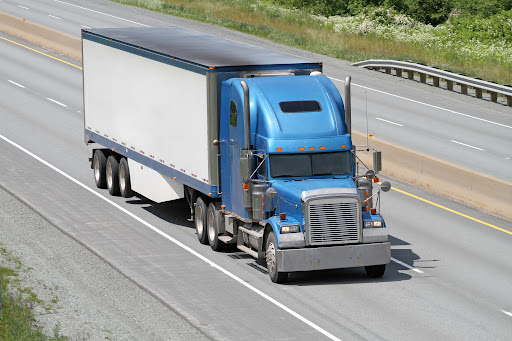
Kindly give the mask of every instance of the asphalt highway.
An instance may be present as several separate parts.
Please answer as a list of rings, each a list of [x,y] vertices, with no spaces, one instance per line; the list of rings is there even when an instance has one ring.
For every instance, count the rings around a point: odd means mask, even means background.
[[[275,44],[259,38],[221,28],[163,15],[103,0],[82,1],[74,0],[2,0],[0,4],[0,11],[37,23],[79,38],[81,28],[166,26],[176,25],[219,36],[310,58],[324,62],[325,72],[342,91],[345,77],[350,74],[353,80],[353,126],[355,130],[368,133],[392,143],[508,181],[512,181],[512,153],[509,147],[512,134],[512,108],[480,100],[407,80],[353,67],[347,62]]]
[[[198,243],[185,202],[153,204],[145,199],[110,197],[107,191],[96,189],[88,160],[89,152],[83,141],[82,98],[80,64],[12,37],[1,34],[0,48],[0,186],[16,196],[53,224],[89,249],[211,338],[222,340],[425,340],[480,340],[484,339],[505,340],[512,336],[512,263],[512,223],[491,216],[394,181],[395,190],[382,194],[382,208],[391,236],[393,260],[381,280],[368,279],[361,268],[292,274],[288,284],[272,285],[263,266],[240,252],[216,252]],[[42,51],[44,56],[13,42]]]

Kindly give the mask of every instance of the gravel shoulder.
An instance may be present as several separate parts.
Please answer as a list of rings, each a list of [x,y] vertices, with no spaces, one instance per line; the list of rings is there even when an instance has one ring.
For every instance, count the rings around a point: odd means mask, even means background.
[[[0,245],[17,257],[28,271],[20,271],[21,286],[31,288],[34,293],[47,304],[47,309],[36,304],[34,308],[37,324],[42,327],[45,334],[53,336],[53,329],[58,322],[61,334],[67,336],[72,340],[207,340],[208,338],[181,317],[145,291],[140,288],[83,246],[66,235],[12,195],[0,188]],[[6,265],[8,261],[2,256],[0,262]]]

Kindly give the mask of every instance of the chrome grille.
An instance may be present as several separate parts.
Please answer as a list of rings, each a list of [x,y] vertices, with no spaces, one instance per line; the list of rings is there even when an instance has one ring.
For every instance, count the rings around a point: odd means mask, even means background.
[[[307,233],[309,245],[341,244],[356,243],[360,242],[361,238],[361,206],[358,198],[352,197],[345,197],[343,198],[331,198],[327,199],[311,200],[308,205],[307,226]]]

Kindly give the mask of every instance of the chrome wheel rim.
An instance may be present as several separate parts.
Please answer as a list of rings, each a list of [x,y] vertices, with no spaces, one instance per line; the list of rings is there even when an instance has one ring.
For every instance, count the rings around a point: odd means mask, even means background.
[[[99,160],[99,159],[98,155],[95,155],[94,158],[94,172],[95,180],[98,182],[100,178]]]
[[[274,274],[276,270],[276,260],[275,247],[273,242],[272,242],[268,245],[266,253],[266,259],[268,271],[272,274]]]
[[[121,191],[125,192],[124,191],[125,187],[125,168],[121,163],[119,171],[120,177],[119,182]]]
[[[106,168],[107,179],[107,184],[108,188],[112,188],[113,179],[112,178],[112,167],[110,163],[107,163]]]
[[[214,220],[214,216],[213,212],[209,212],[207,221],[208,229],[208,237],[210,241],[214,241],[215,231],[213,220]]]
[[[196,228],[198,235],[202,235],[204,230],[202,215],[203,217],[203,211],[202,206],[196,204],[196,211],[195,218]]]

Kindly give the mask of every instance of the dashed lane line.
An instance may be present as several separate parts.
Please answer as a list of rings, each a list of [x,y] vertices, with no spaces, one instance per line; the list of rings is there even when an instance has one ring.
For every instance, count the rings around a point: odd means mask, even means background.
[[[60,102],[51,98],[45,98],[48,100],[61,106],[66,107],[67,107],[67,105]]]
[[[11,80],[8,80],[8,82],[16,86],[23,88],[24,88],[26,87],[22,85]]]
[[[395,125],[402,127],[403,127],[403,125],[395,122],[390,121],[385,119],[379,118],[377,117],[376,119],[381,121]]]
[[[454,140],[450,140],[451,142],[461,145],[471,148],[482,151],[486,151],[484,149],[477,147],[467,144]]]
[[[107,16],[124,21],[136,24],[142,26],[146,27],[150,27],[151,26],[147,25],[130,20],[102,12],[91,9],[73,4],[58,0],[53,0],[56,2],[64,4],[78,8],[89,11],[95,13]]]

